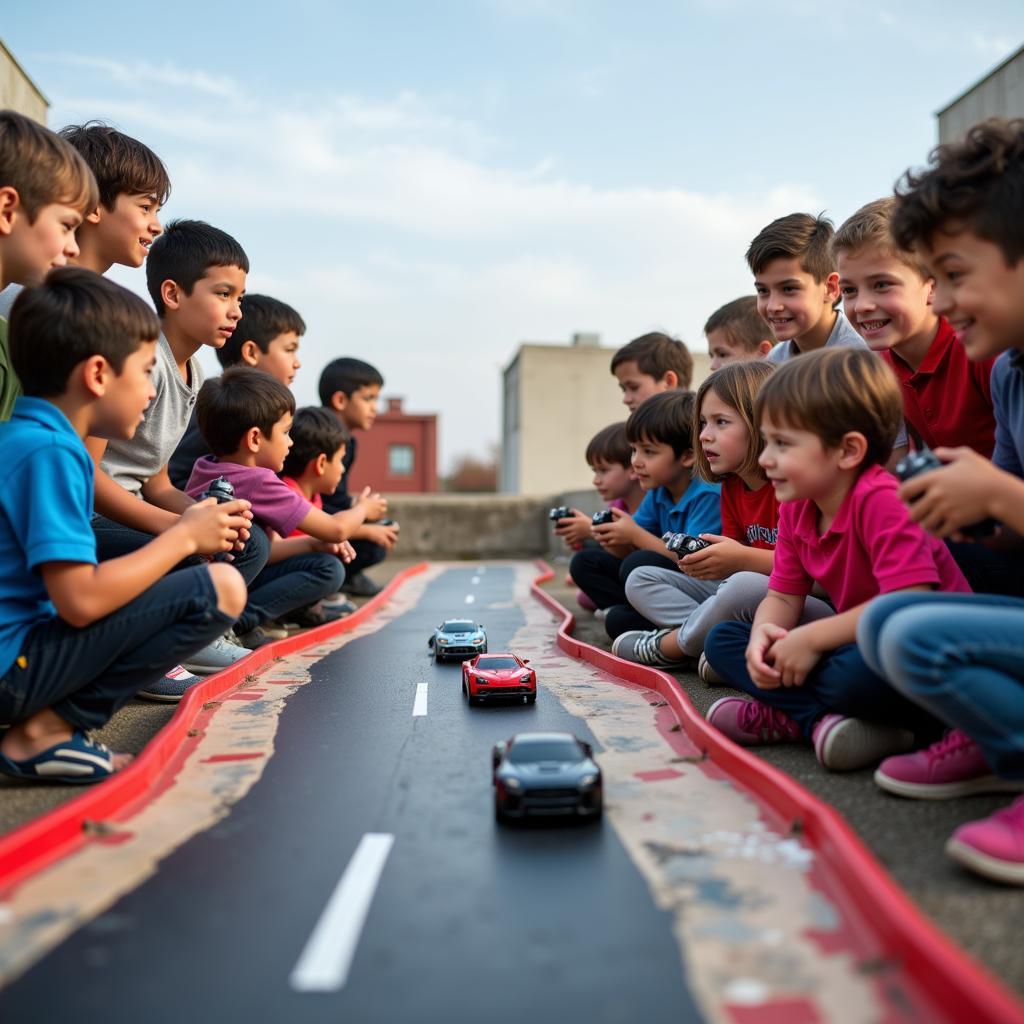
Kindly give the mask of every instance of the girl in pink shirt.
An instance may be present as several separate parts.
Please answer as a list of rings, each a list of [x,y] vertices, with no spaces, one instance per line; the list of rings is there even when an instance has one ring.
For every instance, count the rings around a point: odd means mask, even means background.
[[[629,631],[616,638],[612,650],[619,657],[643,664],[678,667],[701,654],[708,631],[720,622],[739,620],[749,622],[767,591],[776,542],[779,508],[774,492],[758,460],[763,446],[753,413],[757,394],[774,369],[773,363],[748,361],[729,364],[707,377],[696,393],[694,434],[699,437],[695,467],[700,478],[721,485],[722,534],[700,534],[711,546],[680,559],[679,570],[657,566],[640,566],[627,577],[626,594],[631,605],[646,618],[663,628],[650,631]],[[810,597],[803,615],[807,620],[832,614],[827,603]],[[708,683],[716,681],[702,658],[698,670]]]
[[[878,594],[912,590],[969,591],[969,586],[944,545],[914,524],[897,494],[898,482],[882,468],[890,455],[902,415],[901,391],[889,367],[873,353],[844,347],[808,353],[780,367],[759,393],[756,411],[765,446],[759,460],[781,505],[778,540],[766,596],[759,606],[752,625],[734,622],[717,625],[707,638],[704,652],[722,679],[757,699],[722,698],[709,709],[707,719],[741,745],[811,739],[820,763],[834,771],[863,767],[891,754],[910,748],[916,731],[935,732],[939,724],[870,670],[856,647],[856,627],[867,603]],[[800,625],[808,596],[817,583],[829,597],[837,614]]]

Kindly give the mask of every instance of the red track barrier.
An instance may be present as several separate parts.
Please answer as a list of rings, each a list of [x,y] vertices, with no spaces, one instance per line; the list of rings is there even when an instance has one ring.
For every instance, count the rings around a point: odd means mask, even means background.
[[[532,586],[532,594],[561,620],[557,633],[557,646],[570,656],[588,662],[615,677],[653,689],[669,703],[690,740],[732,778],[799,831],[849,896],[845,910],[860,916],[862,925],[878,938],[887,955],[899,960],[909,977],[947,1011],[949,1020],[985,1024],[1024,1024],[1024,1005],[996,978],[964,952],[924,916],[869,851],[844,818],[781,771],[736,744],[707,724],[674,678],[659,670],[622,660],[611,653],[572,638],[575,616],[539,585],[554,577],[554,572],[544,561],[537,561],[541,572]]]
[[[199,730],[212,711],[203,707],[244,682],[246,677],[278,658],[324,641],[354,628],[376,612],[406,580],[426,570],[425,562],[399,572],[381,592],[348,617],[263,646],[242,661],[192,687],[180,703],[174,715],[130,765],[107,780],[92,787],[74,799],[0,837],[0,890],[5,889],[57,860],[90,839],[85,830],[88,823],[118,818],[144,804],[169,785],[181,764],[199,738],[188,734]]]

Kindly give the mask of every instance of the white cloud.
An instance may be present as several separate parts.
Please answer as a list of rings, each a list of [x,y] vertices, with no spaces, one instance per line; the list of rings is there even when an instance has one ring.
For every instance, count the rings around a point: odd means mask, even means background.
[[[168,216],[202,216],[228,227],[246,244],[253,266],[249,289],[276,293],[300,309],[309,326],[297,388],[300,402],[314,401],[318,370],[331,357],[350,352],[379,363],[389,381],[385,392],[405,394],[410,411],[441,411],[443,463],[464,450],[482,452],[499,434],[499,370],[522,340],[567,340],[574,330],[598,330],[609,345],[658,326],[701,346],[700,328],[711,310],[751,288],[742,255],[751,236],[770,219],[794,209],[819,210],[822,198],[798,183],[767,185],[754,195],[704,194],[688,188],[602,187],[557,173],[555,159],[534,159],[523,168],[494,160],[495,146],[473,122],[412,91],[383,99],[346,94],[309,101],[304,96],[248,97],[237,83],[165,64],[136,74],[134,66],[84,58],[76,63],[76,93],[56,103],[53,123],[90,117],[115,118],[122,129],[151,143],[168,165],[174,186]],[[161,116],[167,86],[177,88],[174,119]],[[142,290],[140,276],[118,271],[118,278]]]

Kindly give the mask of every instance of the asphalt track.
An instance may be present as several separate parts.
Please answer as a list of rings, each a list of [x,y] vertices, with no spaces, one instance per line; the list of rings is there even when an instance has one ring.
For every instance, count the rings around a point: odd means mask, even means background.
[[[426,637],[441,618],[468,614],[487,624],[491,651],[500,649],[523,623],[522,611],[510,600],[512,569],[493,567],[479,574],[472,567],[449,570],[430,583],[417,606],[369,636],[356,639],[313,666],[314,681],[289,699],[264,776],[222,822],[179,847],[151,879],[70,937],[0,994],[0,1020],[102,1022],[239,1021],[458,1022],[699,1021],[684,981],[670,917],[654,907],[648,888],[609,824],[507,829],[494,825],[489,769],[490,747],[516,731],[566,729],[593,741],[586,725],[545,694],[543,673],[536,706],[466,707],[458,664],[436,666],[427,651]],[[289,979],[318,920],[363,837],[373,832],[394,835],[344,986],[333,992],[296,991]],[[427,714],[413,716],[417,687],[426,683]]]

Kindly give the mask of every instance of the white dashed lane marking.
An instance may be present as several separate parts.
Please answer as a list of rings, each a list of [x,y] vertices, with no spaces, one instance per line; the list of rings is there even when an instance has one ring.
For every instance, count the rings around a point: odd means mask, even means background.
[[[414,717],[424,716],[427,714],[428,692],[428,683],[418,683],[412,713]]]
[[[386,861],[394,842],[394,835],[369,833],[364,835],[329,900],[289,978],[290,986],[298,992],[324,992],[337,991],[345,985],[358,942]]]

